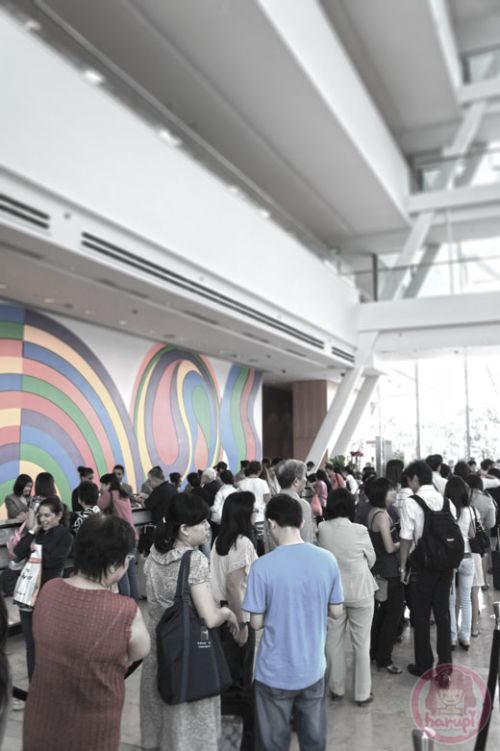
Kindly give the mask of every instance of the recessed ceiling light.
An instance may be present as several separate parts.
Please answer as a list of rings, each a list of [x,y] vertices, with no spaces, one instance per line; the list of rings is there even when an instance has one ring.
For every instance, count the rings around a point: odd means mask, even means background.
[[[229,192],[235,195],[239,195],[241,191],[240,190],[238,186],[234,185],[229,185],[228,188]]]
[[[0,283],[0,289],[4,289],[8,288],[8,284],[4,283]]]
[[[44,300],[44,302],[50,304],[55,302],[55,299],[51,297],[45,297]]]
[[[166,128],[161,128],[158,132],[159,137],[170,146],[175,147],[180,147],[182,144],[182,140],[171,132],[171,131]]]
[[[33,19],[29,19],[25,22],[24,26],[27,31],[32,32],[36,32],[40,31],[41,27],[40,23],[37,21]]]
[[[122,320],[119,320],[119,326],[120,324],[122,326],[127,325],[128,321],[124,319],[120,319]]]
[[[105,80],[104,76],[96,70],[92,69],[85,69],[83,72],[83,77],[90,83],[94,85],[101,85]]]
[[[264,208],[261,208],[259,211],[260,215],[265,219],[270,219],[271,215],[270,211]]]
[[[84,314],[87,315],[92,315],[94,311],[89,309],[85,309],[87,310],[84,310]]]

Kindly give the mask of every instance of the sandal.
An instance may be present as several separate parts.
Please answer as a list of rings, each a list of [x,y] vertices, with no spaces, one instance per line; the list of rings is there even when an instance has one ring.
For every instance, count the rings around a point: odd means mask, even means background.
[[[384,670],[385,670],[389,673],[394,675],[398,675],[402,673],[402,669],[398,666],[393,663],[390,664],[385,666],[383,666],[377,667],[377,671]]]

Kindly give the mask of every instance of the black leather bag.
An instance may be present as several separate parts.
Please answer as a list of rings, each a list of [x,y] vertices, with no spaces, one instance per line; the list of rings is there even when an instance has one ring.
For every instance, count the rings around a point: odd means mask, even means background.
[[[482,556],[490,546],[490,541],[477,516],[475,508],[471,507],[473,519],[472,520],[474,531],[474,536],[469,537],[470,548],[472,553],[476,553]]]
[[[231,686],[231,677],[222,648],[217,630],[208,628],[196,612],[191,598],[188,581],[192,551],[187,551],[182,558],[178,578],[174,604],[166,610],[156,629],[158,670],[157,677],[159,694],[164,702],[171,705],[198,700],[219,695]]]

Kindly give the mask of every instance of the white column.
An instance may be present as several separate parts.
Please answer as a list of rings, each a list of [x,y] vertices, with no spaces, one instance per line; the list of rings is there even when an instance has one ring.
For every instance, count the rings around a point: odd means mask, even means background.
[[[345,454],[348,448],[351,439],[367,406],[380,377],[379,375],[366,375],[364,380],[348,416],[344,426],[337,440],[332,448],[332,455]]]

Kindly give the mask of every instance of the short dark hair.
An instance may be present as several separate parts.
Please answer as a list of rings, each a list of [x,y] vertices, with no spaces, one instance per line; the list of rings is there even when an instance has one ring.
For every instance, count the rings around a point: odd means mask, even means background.
[[[386,509],[386,498],[389,491],[394,487],[390,481],[387,478],[381,477],[372,480],[367,483],[365,489],[365,493],[370,503],[374,507]]]
[[[419,481],[419,485],[432,485],[432,470],[429,464],[422,460],[418,460],[409,464],[405,471],[407,476],[410,480],[417,476]]]
[[[92,468],[85,466],[78,466],[77,468],[80,478],[84,478],[92,476],[94,474],[94,470]]]
[[[260,475],[262,468],[261,463],[258,461],[254,460],[249,462],[245,470],[245,476],[249,476],[253,474]]]
[[[78,497],[79,501],[87,506],[94,505],[97,503],[99,493],[97,486],[93,482],[87,481],[82,481],[78,489]]]
[[[246,467],[247,467],[250,462],[246,459],[242,459],[241,461],[240,459],[240,466],[243,471]]]
[[[172,472],[169,474],[169,478],[172,484],[179,482],[181,479],[181,474],[178,472]]]
[[[461,477],[465,480],[470,473],[470,469],[468,465],[465,461],[461,460],[454,465],[453,474]]]
[[[483,482],[482,478],[478,475],[474,473],[470,473],[465,479],[466,482],[472,490],[476,490],[483,491]]]
[[[226,469],[227,470],[223,470],[220,474],[220,479],[222,483],[228,485],[232,485],[234,482],[234,478],[233,474],[230,470]]]
[[[228,467],[227,463],[223,461],[219,461],[215,466],[216,471],[220,473],[228,469]]]
[[[13,491],[14,494],[19,497],[23,494],[25,488],[30,482],[32,485],[33,481],[32,478],[26,474],[20,474],[17,478],[14,484]]]
[[[275,521],[280,528],[291,527],[296,528],[300,528],[303,520],[302,508],[299,502],[290,496],[285,494],[277,494],[269,500],[266,506],[265,513],[266,519]]]
[[[124,466],[120,464],[115,464],[113,468],[113,472],[118,469],[119,470],[120,470],[124,473],[125,471]]]
[[[445,463],[442,463],[440,469],[440,473],[442,478],[446,479],[450,476],[451,470],[449,465]]]
[[[100,581],[107,572],[111,566],[122,566],[126,558],[133,550],[135,542],[134,533],[130,524],[123,519],[113,515],[107,515],[93,514],[84,520],[75,538],[74,551],[75,568],[76,572],[95,581]]]
[[[163,480],[165,479],[163,470],[162,469],[159,465],[154,465],[148,472],[148,476]]]
[[[438,471],[443,461],[443,457],[438,454],[433,454],[435,455],[430,455],[426,458],[426,462],[430,467],[432,471]]]
[[[198,472],[192,472],[187,475],[187,481],[190,486],[195,488],[200,486],[201,485],[200,476]]]
[[[106,473],[100,477],[100,483],[108,485],[109,483],[110,489],[109,487],[110,492],[117,491],[122,499],[128,497],[127,493],[123,489],[118,479],[114,473]]]
[[[494,464],[494,461],[490,459],[484,459],[483,461],[482,459],[480,466],[482,470],[487,472]]]
[[[53,475],[47,472],[43,472],[38,474],[35,480],[35,496],[48,497],[52,497],[56,495],[56,490],[55,483]]]
[[[181,526],[184,524],[188,526],[194,526],[199,524],[208,518],[209,512],[209,506],[199,495],[192,493],[179,493],[173,498],[169,507],[168,516],[166,520],[157,526],[154,543],[157,550],[161,553],[165,553],[172,549],[177,538]]]
[[[350,521],[354,521],[355,511],[355,503],[354,498],[350,492],[345,488],[338,488],[330,492],[327,499],[326,510],[326,519],[333,519],[341,517],[347,517]]]

